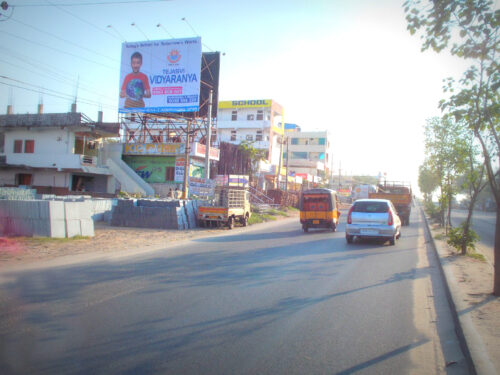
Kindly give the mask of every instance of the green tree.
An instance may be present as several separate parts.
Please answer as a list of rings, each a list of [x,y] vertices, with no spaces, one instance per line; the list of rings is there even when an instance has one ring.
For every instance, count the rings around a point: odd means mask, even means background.
[[[432,195],[439,186],[439,179],[437,175],[433,172],[427,164],[422,164],[419,168],[418,182],[420,190],[424,195],[424,201],[432,201]]]
[[[246,161],[245,169],[249,171],[249,176],[251,180],[253,177],[257,171],[259,161],[267,160],[267,150],[263,149],[258,149],[253,146],[253,142],[248,141],[244,140],[246,141],[241,142],[238,148],[242,153],[245,157],[245,163]]]
[[[448,98],[441,101],[440,106],[442,110],[454,116],[457,121],[464,120],[479,143],[483,154],[485,167],[490,187],[497,206],[496,226],[494,252],[495,263],[493,293],[500,296],[500,183],[498,179],[498,165],[500,161],[500,106],[499,102],[500,70],[498,65],[500,10],[494,8],[494,2],[490,0],[445,0],[435,1],[407,0],[404,5],[410,33],[422,32],[422,50],[432,49],[437,52],[447,49],[452,55],[470,62],[470,66],[458,82],[450,77],[445,88]]]
[[[463,126],[449,118],[441,118],[435,117],[428,120],[425,129],[425,149],[426,155],[425,166],[436,179],[440,190],[439,202],[440,214],[440,222],[447,229],[451,221],[451,204],[453,197],[456,193],[456,183],[458,176],[462,174],[465,169],[466,158],[468,149]]]

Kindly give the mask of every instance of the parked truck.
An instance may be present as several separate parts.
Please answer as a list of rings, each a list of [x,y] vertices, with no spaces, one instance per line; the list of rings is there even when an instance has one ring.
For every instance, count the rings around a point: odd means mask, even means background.
[[[406,226],[410,224],[410,217],[412,202],[412,193],[411,184],[407,182],[389,181],[385,181],[377,185],[377,191],[369,193],[369,198],[376,199],[387,199],[391,201],[395,207],[401,220],[402,224]]]
[[[230,229],[234,228],[234,223],[238,222],[247,227],[251,215],[250,200],[248,187],[248,183],[238,183],[242,179],[231,180],[231,174],[228,180],[223,182],[215,187],[215,196],[210,204],[204,205],[198,207],[198,224],[203,227],[215,226],[219,227],[225,225]]]

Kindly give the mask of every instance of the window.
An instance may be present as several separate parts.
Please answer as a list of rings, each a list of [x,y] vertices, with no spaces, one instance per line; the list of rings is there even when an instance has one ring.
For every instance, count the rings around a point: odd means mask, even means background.
[[[297,138],[291,138],[291,144],[294,145],[298,145],[299,143],[298,141],[300,140]]]
[[[166,167],[165,170],[165,180],[168,181],[174,181],[175,179],[175,167]]]
[[[236,130],[232,130],[231,132],[231,136],[230,140],[232,141],[236,141]]]
[[[319,138],[318,140],[318,144],[321,145],[325,145],[325,138]]]
[[[371,202],[366,201],[362,202],[356,202],[353,206],[353,212],[362,212],[379,213],[383,213],[387,212],[388,208],[387,203],[383,202]]]
[[[253,121],[255,117],[255,115],[253,114],[248,114],[247,116],[247,120]]]
[[[257,111],[257,115],[256,119],[259,120],[263,120],[264,117],[263,110],[259,110]]]
[[[249,134],[246,135],[246,140],[249,141],[253,141],[253,135]]]
[[[231,119],[232,121],[236,121],[237,119],[237,111],[232,111]]]
[[[291,152],[291,158],[294,159],[307,159],[308,157],[308,156],[307,152]]]
[[[14,143],[14,153],[22,153],[23,141],[21,140],[15,140]]]
[[[257,141],[262,141],[262,131],[258,130],[257,129],[256,140]]]
[[[34,140],[25,140],[24,147],[24,152],[27,153],[34,153]]]
[[[4,133],[0,133],[0,153],[4,153],[4,149],[5,137]]]

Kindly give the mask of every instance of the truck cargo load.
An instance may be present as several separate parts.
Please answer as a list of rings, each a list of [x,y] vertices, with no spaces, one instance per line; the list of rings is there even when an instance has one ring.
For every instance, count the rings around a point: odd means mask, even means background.
[[[386,199],[391,201],[395,207],[401,220],[402,224],[406,226],[410,224],[410,217],[412,201],[412,193],[411,184],[407,182],[391,181],[386,181],[377,185],[377,191],[368,194],[370,199]]]

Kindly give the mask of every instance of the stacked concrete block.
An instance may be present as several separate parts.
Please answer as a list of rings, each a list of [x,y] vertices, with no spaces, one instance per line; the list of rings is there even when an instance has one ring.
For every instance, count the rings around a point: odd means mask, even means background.
[[[141,199],[139,200],[118,200],[118,201],[112,212],[111,225],[118,226],[124,226],[146,228],[177,229],[188,229],[190,226],[183,201],[154,199]]]
[[[91,202],[92,218],[95,221],[106,221],[111,217],[110,215],[114,205],[116,205],[117,199],[93,199],[88,202]]]
[[[31,200],[27,201],[19,200],[2,200],[0,203],[0,234],[5,235],[30,236],[57,237],[61,238],[65,237],[64,207],[62,202],[56,202],[37,200]]]
[[[90,204],[71,202],[40,200],[0,200],[0,235],[32,236],[54,237],[58,238],[71,237],[76,235],[89,236],[94,236],[94,228],[90,213]]]
[[[32,189],[12,187],[0,187],[0,199],[19,200],[32,200],[36,199],[36,190]]]
[[[82,202],[63,202],[64,204],[66,224],[67,237],[82,236],[94,236],[94,227],[92,217],[92,207],[90,201],[84,201]]]
[[[61,238],[68,237],[66,227],[65,206],[65,202],[51,201],[43,201],[47,203],[46,207],[48,208],[48,219],[43,219],[49,223],[50,229],[50,233],[49,237]],[[46,213],[42,214],[45,218]]]
[[[184,201],[184,206],[186,217],[186,221],[189,229],[194,228],[197,226],[197,206],[196,201],[190,200],[192,201]]]

